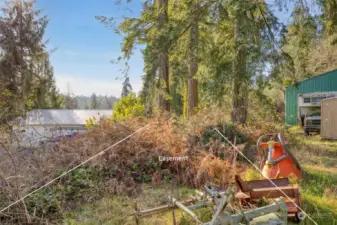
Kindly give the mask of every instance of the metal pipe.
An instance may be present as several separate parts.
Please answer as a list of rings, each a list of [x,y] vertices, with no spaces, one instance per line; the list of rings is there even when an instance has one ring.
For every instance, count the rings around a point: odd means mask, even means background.
[[[288,154],[284,155],[279,158],[275,160],[270,161],[273,163],[271,164],[275,164],[279,162],[288,157]]]
[[[183,204],[171,196],[169,196],[169,199],[172,203],[185,212],[190,216],[192,217],[194,221],[198,224],[202,224],[202,223],[194,213],[188,208]]]
[[[144,217],[153,215],[154,214],[169,211],[172,207],[177,208],[177,207],[175,204],[174,206],[168,205],[162,205],[164,206],[159,206],[154,208],[135,211],[134,215],[136,215],[140,217]],[[194,205],[187,206],[188,209],[193,210],[204,207],[212,206],[214,204],[210,201],[206,201],[208,202],[199,203]],[[189,200],[182,202],[182,204],[187,205],[185,204],[190,204],[194,202],[194,200]]]
[[[205,207],[213,206],[213,202],[203,202],[201,203],[189,206],[187,206],[188,209],[193,210]]]
[[[272,155],[274,146],[272,141],[269,141],[268,144],[268,156],[267,161],[270,163],[272,163]]]
[[[147,216],[157,213],[164,212],[170,210],[170,205],[165,205],[161,206],[149,209],[140,210],[134,213],[137,215],[143,217],[143,216]]]
[[[222,212],[223,210],[232,199],[234,198],[235,186],[232,187],[227,189],[226,193],[224,195],[221,199],[222,200],[216,200],[217,202],[217,209],[210,223],[210,225],[215,225],[218,218]]]
[[[244,220],[244,219],[251,220],[258,217],[267,215],[268,214],[276,212],[281,212],[280,216],[283,217],[279,219],[287,220],[287,206],[284,200],[282,199],[277,199],[273,204],[266,206],[246,211],[242,214],[231,215],[221,216],[218,219],[215,224],[218,225],[234,224],[238,224]]]
[[[229,192],[233,192],[234,190],[229,189],[227,195],[222,196],[221,200],[217,199],[220,204],[216,204],[218,209],[213,218],[210,222],[203,224],[205,225],[222,225],[237,224],[246,220],[253,220],[254,218],[261,217],[277,212],[281,212],[276,214],[279,217],[280,221],[287,221],[287,206],[285,202],[282,198],[276,200],[275,203],[264,207],[254,209],[244,212],[233,215],[220,213],[228,201],[231,201],[231,197],[234,196]],[[152,209],[138,210],[136,205],[134,214],[136,217],[149,216],[154,214],[171,210],[174,210],[174,208],[178,208],[186,213],[198,224],[202,224],[202,223],[198,218],[191,210],[214,205],[209,201],[202,202],[194,205],[186,206],[183,204],[188,204],[194,202],[194,200],[190,200],[182,202],[177,201],[174,197],[168,196],[171,204],[157,207]],[[218,197],[212,190],[210,193]]]
[[[276,212],[280,211],[280,207],[277,204],[273,203],[275,204],[271,204],[271,205],[258,208],[244,212],[244,216],[249,220],[251,220],[257,217],[261,216],[275,212]],[[241,215],[240,221],[242,220],[243,216]]]

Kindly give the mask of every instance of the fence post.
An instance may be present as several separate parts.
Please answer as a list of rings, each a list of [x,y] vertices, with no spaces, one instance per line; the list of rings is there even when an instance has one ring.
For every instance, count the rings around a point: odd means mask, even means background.
[[[136,225],[139,225],[138,210],[138,206],[136,201],[134,204],[134,212]]]
[[[174,225],[176,225],[175,210],[174,207],[173,205],[172,210],[173,224]]]

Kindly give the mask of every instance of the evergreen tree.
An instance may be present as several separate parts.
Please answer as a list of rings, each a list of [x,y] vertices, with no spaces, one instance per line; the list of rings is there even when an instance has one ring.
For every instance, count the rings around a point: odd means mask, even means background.
[[[66,95],[65,93],[62,97],[64,98],[63,99],[62,104],[63,108],[68,109],[76,109],[78,104],[77,105],[77,100],[75,96],[71,90],[70,84],[68,82],[67,87]]]
[[[107,109],[112,109],[113,107],[113,105],[107,95],[106,95],[104,99],[105,103],[106,103]]]
[[[188,86],[188,108],[187,113],[189,116],[198,105],[198,81],[195,76],[196,76],[198,69],[198,64],[199,32],[199,21],[198,14],[194,13],[199,9],[200,3],[198,0],[196,1],[194,0],[189,2],[189,6],[190,10],[189,15],[190,24],[191,28],[190,27],[189,42],[189,63]]]
[[[89,109],[88,103],[86,101],[84,104],[84,109]]]
[[[47,16],[40,16],[40,11],[34,9],[35,1],[6,1],[4,5],[1,9],[0,20],[0,78],[2,90],[9,90],[12,94],[23,98],[22,107],[27,110],[34,108],[51,108],[60,107],[60,97],[56,88],[53,73],[53,69],[49,62],[49,54],[46,50],[45,44],[43,41],[44,32],[48,22]]]
[[[285,52],[286,52],[290,55],[292,59],[294,64],[295,80],[301,80],[309,77],[312,75],[308,69],[309,66],[310,50],[317,37],[317,26],[316,22],[313,17],[309,13],[309,8],[299,5],[294,8],[292,17],[294,21],[288,27],[288,32],[286,36],[286,43],[283,48]]]
[[[337,2],[334,0],[319,0],[318,2],[322,9],[323,14],[321,16],[323,23],[325,35],[329,36],[333,36],[334,34],[333,44],[337,44]]]
[[[248,36],[248,29],[246,29],[248,20],[247,13],[247,0],[239,0],[235,2],[234,1],[232,6],[233,10],[234,34],[234,38],[233,42],[234,46],[234,54],[232,68],[233,77],[232,86],[232,103],[231,118],[232,122],[236,122],[244,124],[247,120],[248,96],[248,83],[249,81],[247,67],[247,46],[245,40]]]
[[[168,0],[157,0],[156,4],[158,15],[158,34],[157,43],[160,43],[158,50],[159,50],[158,59],[158,72],[159,76],[158,83],[158,87],[160,91],[159,96],[159,107],[163,110],[170,111],[170,102],[168,98],[170,93],[169,72],[169,52],[168,43],[165,39],[167,38],[168,18]]]
[[[133,92],[132,91],[132,87],[130,83],[129,77],[127,76],[126,76],[124,81],[123,83],[121,97],[125,97],[129,95],[129,93]]]
[[[95,93],[93,93],[90,98],[90,108],[93,109],[98,109],[99,107],[99,103],[97,99],[97,97]]]
[[[322,35],[318,33],[320,27],[326,29],[327,25],[317,25],[317,19],[310,15],[307,5],[302,1],[297,2],[292,16],[293,22],[288,28],[288,32],[284,38],[286,29],[278,21],[265,1],[233,0],[211,0],[151,1],[144,1],[143,9],[139,18],[127,18],[119,25],[118,30],[124,34],[122,49],[126,60],[130,57],[136,44],[146,45],[143,51],[144,63],[143,87],[140,96],[148,113],[156,107],[180,114],[190,115],[197,106],[206,107],[213,105],[222,106],[231,105],[231,117],[233,122],[245,124],[247,120],[250,95],[265,99],[265,87],[277,86],[280,92],[274,96],[282,96],[284,89],[282,85],[289,77],[295,77],[301,79],[312,76],[312,70],[319,70],[311,66],[309,54],[314,50],[313,46]],[[322,24],[332,18],[334,14],[330,9],[334,7],[333,3],[324,1],[322,5],[322,17],[328,20],[322,20]],[[107,25],[112,21],[117,22],[104,17],[98,18]],[[325,69],[333,67],[334,61],[325,59],[328,65]],[[282,8],[286,1],[276,1]]]

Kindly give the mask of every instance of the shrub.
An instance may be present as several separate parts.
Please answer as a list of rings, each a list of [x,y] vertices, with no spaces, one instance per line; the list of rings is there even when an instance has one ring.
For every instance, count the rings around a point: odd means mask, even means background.
[[[141,116],[144,115],[144,106],[141,102],[141,98],[136,97],[135,93],[131,93],[127,96],[122,98],[117,102],[115,103],[113,113],[113,120],[118,121],[129,118],[137,116]]]
[[[85,123],[87,128],[89,129],[95,127],[97,125],[97,121],[95,117],[91,117],[89,118],[85,121]]]
[[[47,217],[51,221],[60,221],[61,218],[62,220],[62,209],[61,211],[62,205],[61,207],[62,196],[59,195],[59,190],[60,186],[54,186],[56,185],[43,189],[42,189],[30,196],[26,199],[26,206],[29,213],[36,216],[34,222],[37,223],[41,222],[40,218],[44,218]]]
[[[206,128],[202,136],[202,140],[205,145],[206,145],[212,140],[221,140],[222,142],[226,142],[224,138],[216,131],[213,129],[216,128],[227,138],[231,141],[233,141],[235,136],[236,138],[236,144],[240,144],[246,142],[247,138],[243,133],[239,131],[235,125],[230,123],[224,123],[226,124],[222,124],[215,126],[210,126]]]
[[[102,117],[98,117],[98,119],[95,117],[91,117],[86,120],[85,119],[86,128],[91,129],[97,127],[104,128],[102,129],[109,128],[110,128],[111,124],[111,119],[112,118],[108,117],[100,116]]]
[[[55,222],[63,220],[62,215],[66,210],[72,210],[82,203],[89,203],[98,199],[104,194],[99,191],[102,189],[102,182],[104,178],[104,174],[101,168],[92,166],[90,167],[79,168],[64,176],[58,183],[54,183],[46,188],[40,190],[34,194],[28,197],[26,201],[27,209],[32,216],[33,213],[36,217],[36,224],[40,224],[43,218],[47,218],[51,221]],[[62,169],[60,173],[61,175],[64,171]]]

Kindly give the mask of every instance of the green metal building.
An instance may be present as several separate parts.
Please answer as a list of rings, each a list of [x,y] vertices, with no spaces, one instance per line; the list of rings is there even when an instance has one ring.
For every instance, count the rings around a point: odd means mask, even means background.
[[[285,123],[288,125],[297,125],[299,122],[299,108],[298,104],[299,100],[299,96],[305,94],[325,92],[337,92],[337,69],[305,80],[304,80],[295,84],[296,85],[291,85],[286,87],[285,100]]]

